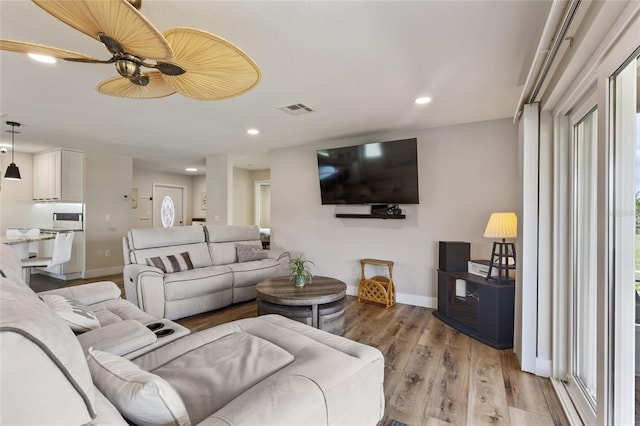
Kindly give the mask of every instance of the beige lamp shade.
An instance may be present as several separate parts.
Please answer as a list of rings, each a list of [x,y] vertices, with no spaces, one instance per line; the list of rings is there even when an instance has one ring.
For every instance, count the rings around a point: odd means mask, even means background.
[[[511,212],[498,212],[496,213],[492,213],[485,229],[484,234],[484,238],[499,238],[503,239],[508,238],[515,238],[517,235],[517,217],[515,213]]]

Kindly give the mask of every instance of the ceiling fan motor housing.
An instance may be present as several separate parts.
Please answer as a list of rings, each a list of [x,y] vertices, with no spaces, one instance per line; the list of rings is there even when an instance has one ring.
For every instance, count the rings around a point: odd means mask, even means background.
[[[139,65],[132,61],[128,59],[117,59],[115,62],[115,66],[119,74],[124,77],[129,79],[134,78],[140,75],[140,70]]]

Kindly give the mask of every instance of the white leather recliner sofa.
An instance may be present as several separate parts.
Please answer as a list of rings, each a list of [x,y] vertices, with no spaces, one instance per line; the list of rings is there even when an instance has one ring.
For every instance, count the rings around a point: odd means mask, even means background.
[[[37,295],[22,280],[19,259],[8,246],[1,245],[0,256],[0,408],[0,425],[24,425],[218,425],[375,425],[384,415],[383,381],[385,361],[377,349],[324,332],[276,315],[271,315],[235,321],[195,333],[185,333],[178,337],[167,336],[163,343],[126,358],[116,354],[121,350],[132,355],[133,340],[141,340],[131,324],[157,320],[141,312],[128,301],[108,296],[114,288],[106,283],[73,287]],[[77,299],[73,305],[82,318],[97,317],[99,321],[91,331],[75,334],[63,316],[72,311],[56,312],[44,300],[53,295],[79,298],[89,305],[82,307]],[[80,342],[94,332],[103,332],[110,344],[94,340],[89,348]],[[178,326],[169,321],[165,327]]]
[[[217,225],[213,226],[194,225],[185,227],[131,229],[123,239],[124,273],[126,298],[144,311],[157,318],[177,319],[225,307],[234,303],[255,299],[256,295],[255,287],[258,282],[269,277],[288,274],[289,252],[274,250],[263,250],[258,226]],[[179,266],[171,271],[164,271],[156,266],[150,259],[164,258],[166,264],[168,256],[174,256],[173,261]]]

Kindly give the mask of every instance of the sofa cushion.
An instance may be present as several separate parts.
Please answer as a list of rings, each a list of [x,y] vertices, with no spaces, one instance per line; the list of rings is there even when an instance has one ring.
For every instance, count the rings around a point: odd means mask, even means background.
[[[94,388],[82,348],[68,325],[58,317],[24,284],[0,278],[0,358],[2,362],[2,388],[9,391],[0,392],[0,424],[88,424],[95,415],[93,406]]]
[[[166,273],[171,273],[194,269],[194,267],[188,252],[183,252],[175,255],[159,256],[147,258],[147,265],[156,267]]]
[[[71,299],[88,306],[105,301],[111,300],[120,299],[122,294],[120,289],[113,281],[100,281],[87,284],[70,286],[70,287],[57,288],[52,290],[44,291],[36,293],[40,296],[48,294],[57,294]]]
[[[78,340],[85,351],[87,351],[91,348],[102,351],[121,356],[125,356],[140,349],[156,343],[158,339],[157,335],[147,327],[134,320],[129,320],[118,323],[109,325],[78,335]]]
[[[290,353],[265,340],[243,332],[231,333],[212,341],[203,336],[198,336],[194,339],[204,339],[203,343],[186,351],[176,347],[181,353],[170,361],[151,371],[169,382],[182,397],[191,419],[194,423],[198,423],[256,384],[293,362],[294,358]],[[180,340],[189,339],[192,335]],[[162,347],[157,351],[163,351]]]
[[[104,326],[124,321],[125,320],[135,320],[143,324],[145,324],[155,321],[154,317],[137,308],[137,307],[130,302],[122,299],[114,299],[90,305],[89,306],[93,311],[97,317],[101,326]]]
[[[147,265],[147,259],[152,257],[173,255],[184,252],[188,252],[191,261],[194,268],[204,267],[212,265],[211,257],[206,243],[191,243],[193,244],[172,245],[141,249],[132,250],[130,253],[131,256],[130,263]]]
[[[214,265],[226,265],[238,262],[237,250],[236,247],[238,243],[248,245],[258,246],[261,245],[259,240],[245,240],[237,242],[229,242],[209,243],[209,248],[212,260]]]
[[[260,241],[260,232],[258,226],[252,225],[248,226],[234,225],[206,225],[206,229],[208,236],[207,240],[211,243],[247,241]]]
[[[43,301],[51,308],[53,312],[61,318],[70,326],[73,331],[80,333],[85,332],[100,327],[100,323],[96,316],[90,308],[66,297],[58,295],[53,295],[49,294],[40,296]]]
[[[22,271],[21,260],[16,250],[5,244],[0,244],[0,276],[7,278],[12,281],[17,283],[21,283],[27,286],[22,277]]]
[[[237,261],[236,243],[232,242],[227,242],[223,243],[209,243],[209,249],[214,266],[215,265],[226,265],[238,262]]]
[[[172,425],[187,426],[192,425],[188,414],[180,397],[169,383],[157,376],[142,370],[137,366],[124,358],[105,352],[89,349],[88,363],[95,384],[126,418],[141,426]]]
[[[227,265],[233,272],[234,281],[233,282],[234,288],[236,288],[254,285],[263,280],[270,277],[273,277],[280,265],[279,261],[272,259],[263,259],[261,260],[251,261]]]
[[[228,289],[231,289],[233,281],[231,275],[231,269],[227,266],[211,266],[209,267],[199,268],[187,271],[178,272],[171,274],[166,274],[164,282],[165,296],[165,300],[169,301],[189,298],[209,294]]]
[[[202,226],[197,225],[195,226],[179,226],[168,228],[150,228],[130,229],[127,234],[129,247],[134,250],[146,249],[159,247],[185,245],[205,242],[205,232]]]
[[[95,419],[88,426],[130,426],[124,419],[113,404],[100,392],[100,390],[94,387],[95,400],[94,404],[97,415]]]
[[[242,263],[243,262],[254,261],[264,259],[267,257],[267,253],[263,250],[261,245],[236,244],[236,249],[238,262]]]
[[[168,228],[152,228],[130,229],[125,238],[123,247],[126,264],[146,264],[146,259],[151,257],[173,255],[184,251],[188,252],[194,268],[212,265],[211,259],[205,236],[205,231],[202,226],[180,226]]]

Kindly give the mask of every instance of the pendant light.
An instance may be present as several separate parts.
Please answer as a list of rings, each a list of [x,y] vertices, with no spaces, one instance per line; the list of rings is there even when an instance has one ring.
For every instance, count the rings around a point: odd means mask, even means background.
[[[14,138],[15,140],[15,134],[16,132],[15,127],[18,127],[22,124],[15,122],[11,121],[7,121],[6,124],[12,126],[12,130],[9,131],[12,133],[12,160],[10,164],[7,168],[4,178],[7,180],[21,180],[21,177],[19,169],[14,161],[15,143]]]

